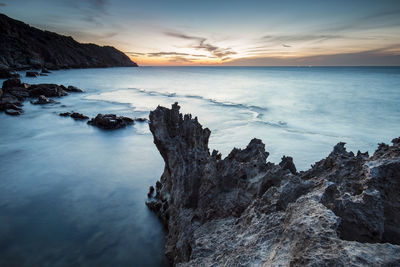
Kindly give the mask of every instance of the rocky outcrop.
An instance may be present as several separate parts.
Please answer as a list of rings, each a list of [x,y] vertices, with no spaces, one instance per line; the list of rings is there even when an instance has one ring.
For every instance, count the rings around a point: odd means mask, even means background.
[[[129,59],[127,55],[111,46],[100,46],[93,44],[83,44],[79,43],[72,38],[60,35],[52,32],[39,30],[24,23],[10,18],[3,14],[0,14],[0,67],[15,69],[27,69],[34,68],[39,69],[44,68],[51,69],[76,68],[118,67],[135,67],[138,65]]]
[[[31,71],[27,71],[26,73],[26,77],[28,77],[35,78],[39,76],[39,73],[37,72]]]
[[[111,130],[123,128],[129,125],[130,125],[134,124],[134,120],[128,117],[118,116],[114,114],[98,114],[96,117],[91,119],[88,123],[89,124],[105,130]]]
[[[75,87],[71,86],[66,87],[62,85],[52,84],[29,84],[23,83],[18,79],[14,78],[4,81],[3,83],[0,95],[0,111],[4,111],[7,115],[20,115],[24,112],[21,107],[23,106],[23,102],[28,98],[32,98],[37,97],[37,101],[31,101],[32,104],[41,104],[58,103],[52,99],[48,99],[48,97],[60,97],[68,95],[66,91],[73,92],[82,92],[84,91]]]
[[[400,138],[394,139],[392,146],[381,144],[372,157],[365,153],[347,152],[343,143],[337,144],[330,155],[317,163],[308,171],[298,173],[291,157],[283,157],[280,164],[266,162],[269,155],[260,139],[253,139],[245,149],[234,149],[224,160],[216,150],[209,152],[208,141],[211,132],[190,115],[179,114],[179,107],[176,102],[171,109],[160,107],[150,113],[150,128],[156,145],[165,162],[164,172],[155,187],[150,187],[147,204],[159,217],[167,229],[165,253],[172,263],[178,266],[399,266],[400,260]]]
[[[12,71],[6,68],[4,68],[0,67],[0,79],[18,78],[21,76],[19,74]]]

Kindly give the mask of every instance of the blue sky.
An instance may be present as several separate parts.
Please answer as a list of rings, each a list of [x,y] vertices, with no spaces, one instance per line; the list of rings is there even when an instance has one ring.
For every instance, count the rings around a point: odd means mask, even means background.
[[[234,1],[178,1],[94,0],[69,1],[64,0],[0,0],[0,12],[19,20],[40,28],[71,36],[82,42],[91,42],[103,45],[112,45],[125,52],[142,65],[400,65],[400,1],[380,1],[376,0],[352,1]]]

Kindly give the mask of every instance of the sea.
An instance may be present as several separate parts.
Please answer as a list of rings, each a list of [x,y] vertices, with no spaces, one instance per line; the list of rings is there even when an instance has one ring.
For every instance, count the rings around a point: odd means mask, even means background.
[[[400,136],[400,67],[141,67],[135,68],[81,69],[55,71],[48,76],[21,79],[27,83],[54,83],[75,86],[84,90],[83,94],[74,93],[56,100],[61,103],[41,106],[25,102],[23,116],[13,117],[0,112],[0,266],[167,266],[164,254],[164,230],[157,218],[145,205],[149,186],[154,185],[163,171],[164,163],[154,144],[147,123],[138,122],[133,126],[113,131],[100,130],[83,122],[59,116],[61,112],[74,111],[93,117],[100,113],[111,113],[137,118],[144,118],[159,105],[169,107],[177,101],[181,107],[181,112],[197,116],[200,123],[211,130],[209,148],[218,150],[225,158],[233,148],[245,148],[252,138],[260,138],[264,143],[271,162],[279,163],[282,156],[292,156],[298,171],[307,170],[311,165],[327,156],[337,142],[345,142],[348,150],[373,153],[380,142],[390,143],[393,138]]]

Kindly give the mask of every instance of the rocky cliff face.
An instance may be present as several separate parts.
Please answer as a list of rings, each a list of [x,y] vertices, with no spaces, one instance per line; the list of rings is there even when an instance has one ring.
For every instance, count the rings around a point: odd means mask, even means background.
[[[113,47],[107,46],[102,47],[94,44],[82,44],[77,42],[70,37],[63,36],[52,32],[39,30],[24,23],[10,18],[3,14],[0,14],[0,67],[5,68],[17,69],[38,68],[44,67],[49,69],[72,68],[116,67],[133,67],[138,65],[131,61],[128,56]]]
[[[147,205],[157,214],[168,230],[166,242],[166,255],[177,266],[381,266],[400,266],[400,138],[394,139],[392,146],[380,144],[373,156],[369,157],[368,153],[357,153],[347,152],[343,143],[337,144],[329,156],[315,164],[310,170],[298,173],[291,157],[283,157],[281,164],[267,163],[268,154],[261,140],[253,139],[245,149],[234,149],[224,160],[216,150],[210,153],[208,147],[209,129],[203,129],[196,118],[179,113],[179,107],[176,102],[171,109],[160,107],[150,113],[150,129],[154,137],[154,141],[165,162],[165,169],[155,189],[151,186]]]

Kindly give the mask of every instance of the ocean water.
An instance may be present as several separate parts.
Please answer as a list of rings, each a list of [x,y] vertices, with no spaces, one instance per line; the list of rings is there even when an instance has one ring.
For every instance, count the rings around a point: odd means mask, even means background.
[[[154,145],[146,123],[138,123],[134,126],[115,131],[103,131],[68,118],[60,117],[57,113],[74,110],[92,117],[99,113],[113,113],[134,117],[145,117],[159,105],[168,106],[179,101],[182,112],[196,115],[200,122],[211,130],[210,148],[219,150],[225,156],[235,147],[244,148],[254,136],[262,139],[270,153],[269,160],[278,164],[283,155],[292,156],[298,169],[303,170],[327,155],[338,141],[346,142],[348,150],[373,152],[380,142],[387,142],[400,135],[400,68],[370,67],[146,67],[55,71],[47,77],[22,79],[29,83],[55,83],[76,86],[85,90],[85,94],[75,94],[59,99],[61,104],[40,106],[24,103],[25,114],[17,118],[0,113],[0,266],[162,266],[166,264],[163,255],[163,230],[155,215],[148,211],[145,204],[147,190],[161,175],[164,163]]]

